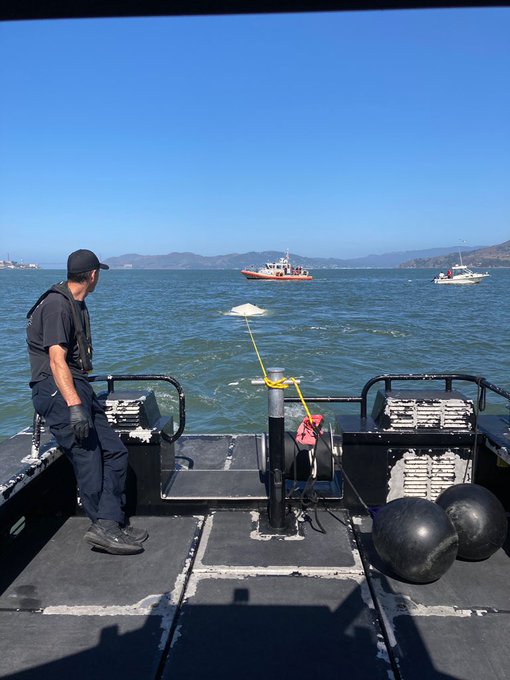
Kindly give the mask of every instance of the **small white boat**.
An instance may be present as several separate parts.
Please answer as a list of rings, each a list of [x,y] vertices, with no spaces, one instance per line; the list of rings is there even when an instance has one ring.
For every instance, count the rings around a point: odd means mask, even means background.
[[[257,269],[254,267],[241,270],[241,273],[248,279],[278,280],[279,281],[290,280],[299,281],[312,280],[312,277],[307,270],[300,266],[295,266],[291,264],[288,251],[285,256],[281,258],[276,262],[267,262],[264,267]]]
[[[432,280],[436,284],[443,284],[464,285],[477,284],[491,275],[487,272],[482,273],[478,272],[474,272],[462,263],[462,254],[459,251],[460,264],[453,265],[446,273],[441,272]]]

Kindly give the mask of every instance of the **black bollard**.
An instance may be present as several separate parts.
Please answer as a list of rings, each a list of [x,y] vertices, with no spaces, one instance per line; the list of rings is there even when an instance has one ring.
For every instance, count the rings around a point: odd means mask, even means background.
[[[282,531],[286,529],[285,505],[286,501],[285,484],[284,405],[283,389],[268,387],[268,428],[269,460],[269,523],[272,528],[278,531]],[[267,371],[268,377],[273,383],[284,377],[284,370],[279,368],[273,368]]]

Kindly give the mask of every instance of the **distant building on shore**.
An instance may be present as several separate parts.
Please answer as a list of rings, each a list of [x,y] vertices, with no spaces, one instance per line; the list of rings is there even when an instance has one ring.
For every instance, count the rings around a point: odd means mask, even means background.
[[[36,269],[40,269],[40,265],[33,263],[28,264],[20,262],[9,260],[0,260],[0,269],[28,269],[32,270]]]

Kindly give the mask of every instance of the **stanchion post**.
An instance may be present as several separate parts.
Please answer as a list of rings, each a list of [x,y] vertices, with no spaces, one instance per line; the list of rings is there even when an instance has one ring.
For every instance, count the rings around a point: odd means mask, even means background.
[[[269,503],[268,510],[270,527],[280,532],[286,528],[285,507],[286,503],[285,474],[285,459],[284,440],[285,436],[284,423],[284,400],[283,389],[268,387],[268,433],[269,455]],[[278,368],[272,368],[267,371],[268,378],[275,383],[284,377],[284,369]]]
[[[41,435],[42,419],[40,415],[36,412],[34,412],[33,421],[32,437],[32,441],[31,452],[30,457],[35,459],[39,458],[40,450]]]

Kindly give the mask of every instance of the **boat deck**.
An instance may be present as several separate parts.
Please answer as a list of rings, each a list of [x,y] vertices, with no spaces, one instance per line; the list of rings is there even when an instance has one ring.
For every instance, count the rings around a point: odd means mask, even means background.
[[[142,555],[116,556],[94,551],[82,540],[89,521],[81,516],[42,516],[31,520],[15,540],[4,546],[0,578],[1,678],[145,679],[268,678],[319,677],[323,680],[420,679],[505,680],[510,676],[510,658],[506,649],[510,635],[510,541],[484,562],[457,561],[439,581],[424,585],[405,583],[384,571],[372,546],[370,517],[353,515],[341,506],[341,480],[328,485],[329,498],[302,516],[292,511],[287,535],[270,533],[265,511],[264,490],[258,471],[260,436],[254,435],[183,436],[176,444],[176,472],[162,489],[170,514],[139,516],[132,523],[146,526],[150,533]],[[0,445],[0,449],[27,454],[32,440],[25,433]],[[4,473],[14,465],[12,458],[5,457]],[[183,513],[173,513],[181,501]]]
[[[2,663],[0,677],[17,678],[201,678],[317,677],[318,668],[322,679],[356,678],[482,678],[507,679],[510,666],[507,649],[510,626],[510,596],[508,588],[508,544],[484,563],[456,562],[438,582],[426,585],[406,584],[384,575],[377,567],[366,522],[356,517],[352,525],[346,512],[320,513],[320,522],[327,533],[321,533],[313,520],[301,523],[295,536],[275,538],[261,532],[258,513],[246,511],[219,511],[203,516],[144,517],[139,519],[151,532],[143,554],[128,557],[108,555],[93,551],[81,540],[89,522],[83,518],[43,520],[23,533],[11,555],[4,555],[1,579],[0,615]]]

